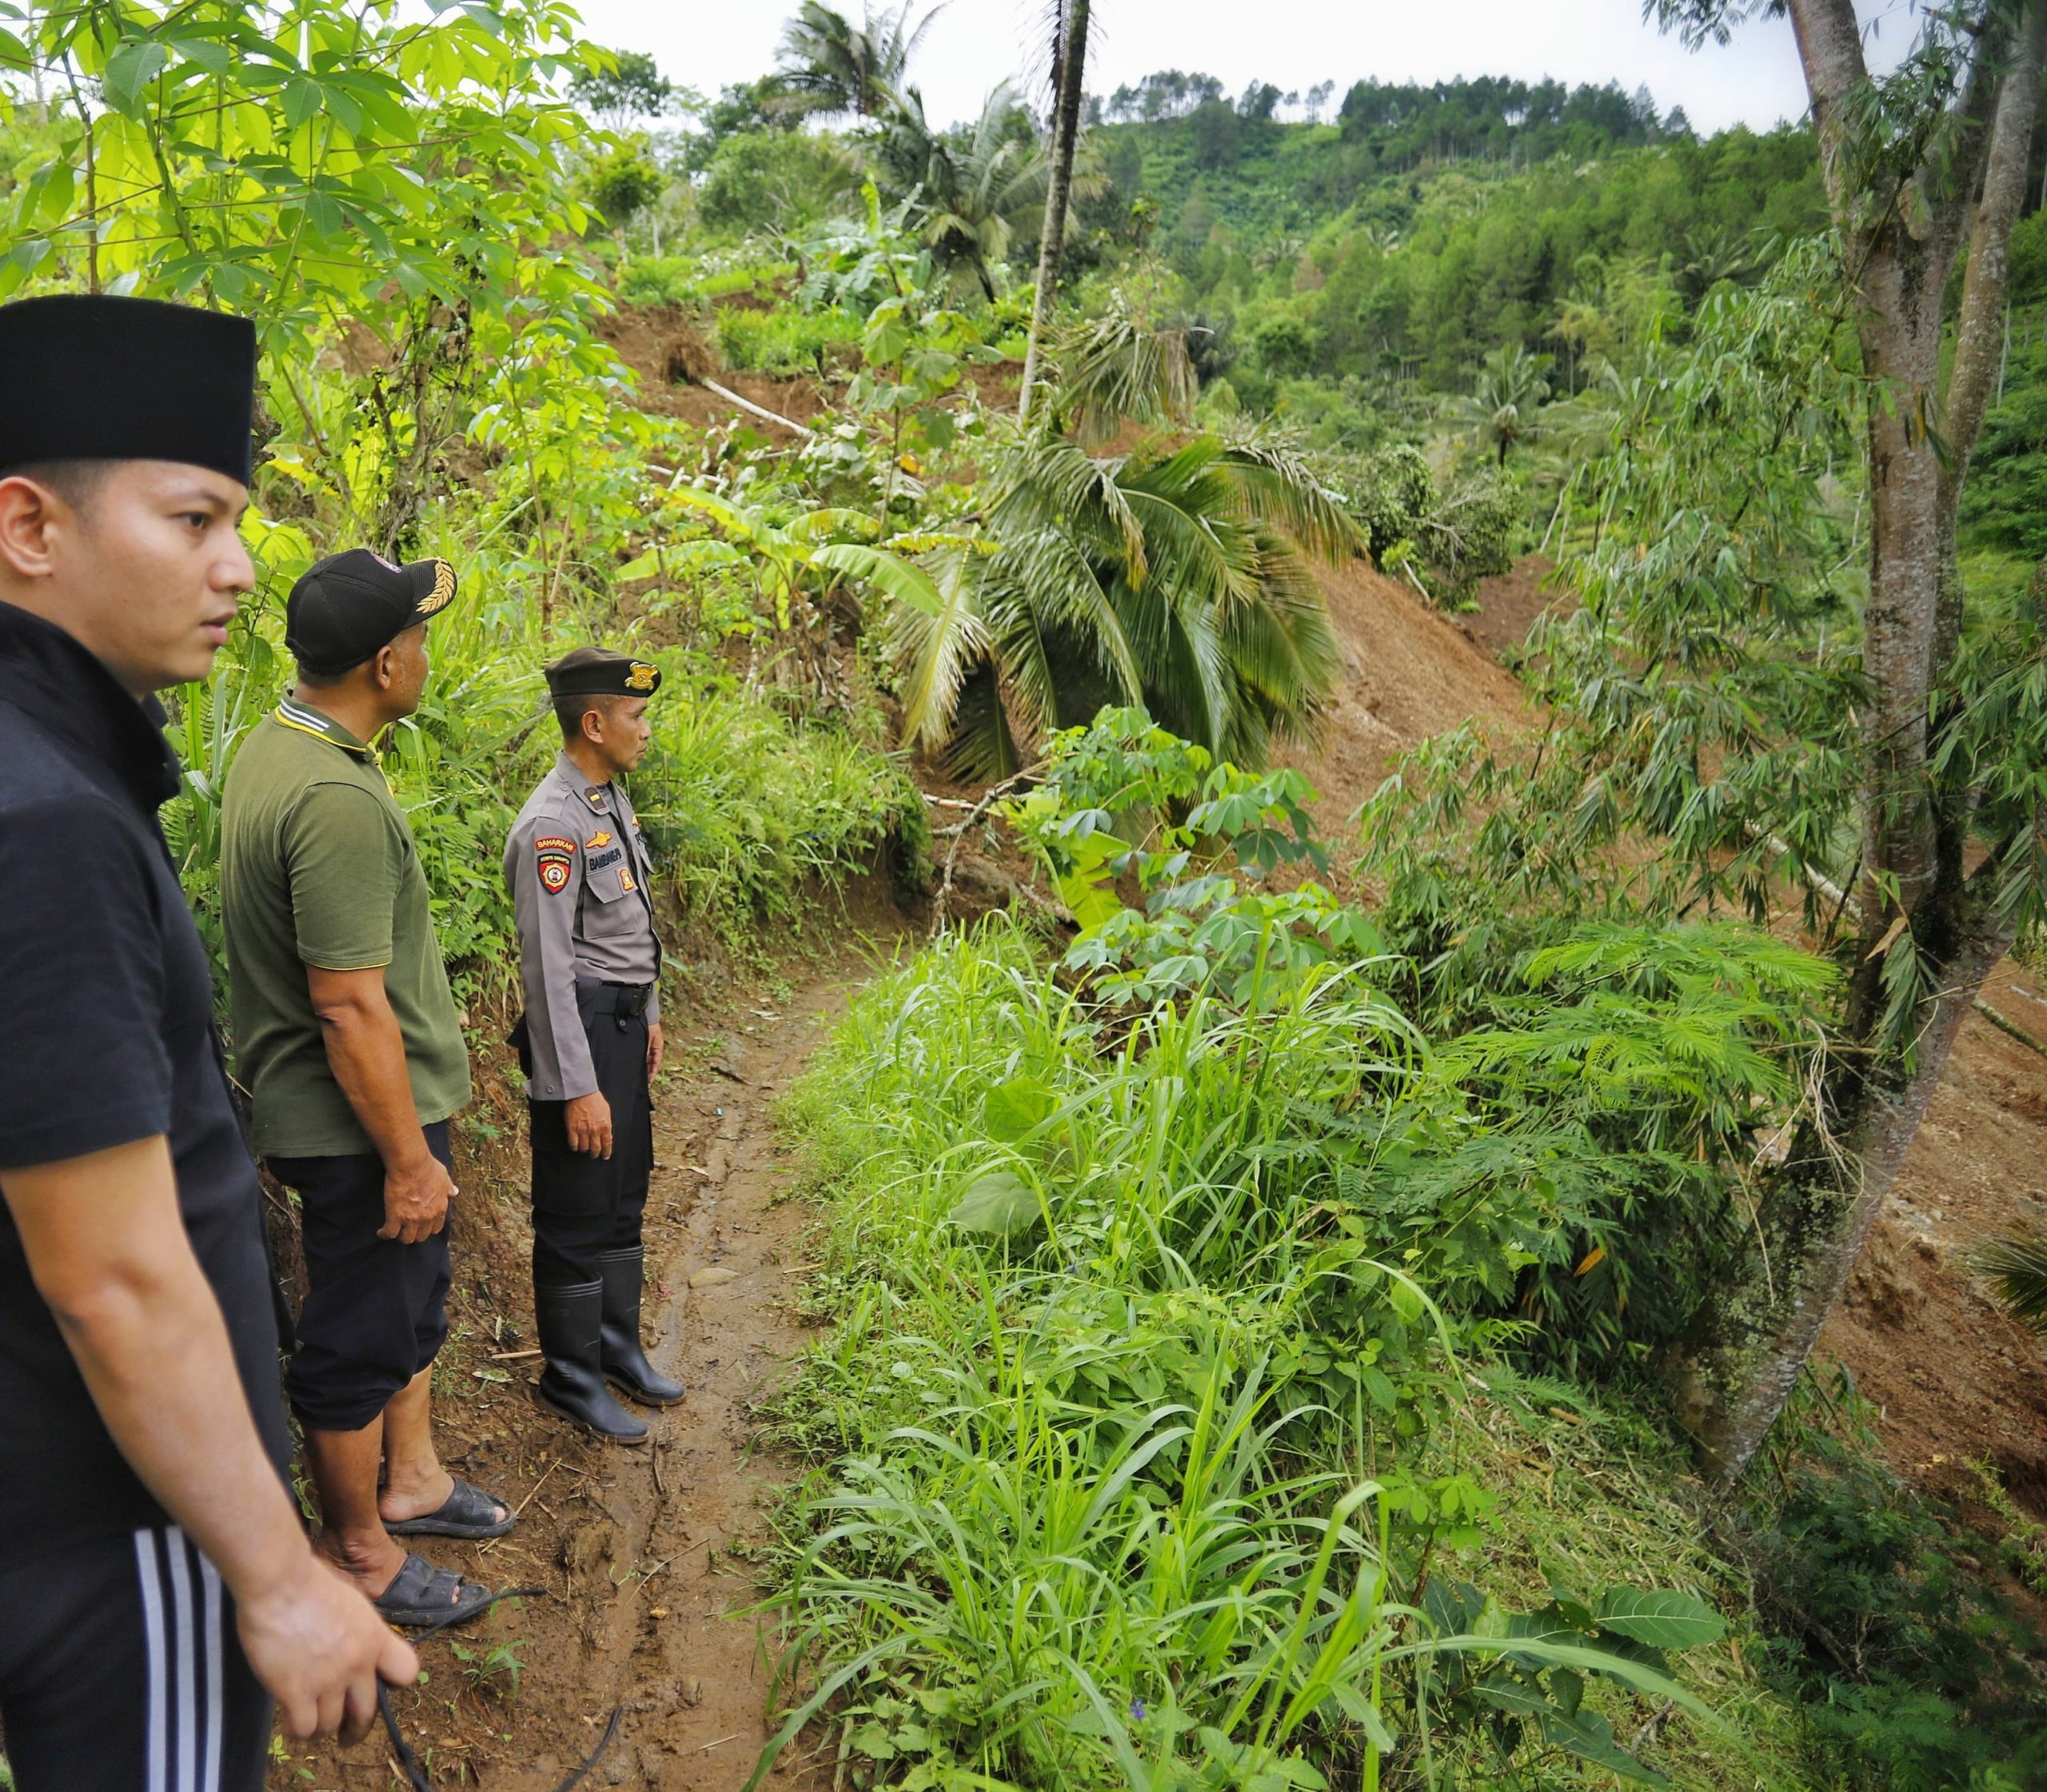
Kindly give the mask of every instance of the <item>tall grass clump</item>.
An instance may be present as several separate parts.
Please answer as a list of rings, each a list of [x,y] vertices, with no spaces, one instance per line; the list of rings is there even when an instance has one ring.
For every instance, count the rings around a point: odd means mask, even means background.
[[[1602,1153],[1626,1084],[1655,1151],[1688,1099],[1706,1107],[1788,1100],[1790,1083],[1730,969],[1748,948],[1718,933],[1582,943],[1572,961],[1590,980],[1465,1040],[1430,1041],[1395,999],[1407,977],[1363,919],[1311,883],[1276,894],[1240,874],[1315,852],[1295,774],[1249,776],[1119,712],[1065,737],[1016,818],[1085,928],[1058,965],[1020,924],[1000,917],[941,940],[863,996],[788,1104],[831,1216],[820,1305],[835,1322],[781,1409],[783,1435],[812,1459],[781,1593],[790,1716],[764,1764],[813,1719],[827,1718],[856,1784],[1234,1787],[1547,1785],[1660,1778],[1633,1750],[1662,1755],[1698,1785],[1755,1784],[1754,1764],[1783,1754],[1782,1713],[1716,1646],[1732,1576],[1690,1544],[1670,1446],[1646,1510],[1593,1491],[1601,1531],[1534,1515],[1511,1467],[1582,1403],[1566,1384],[1525,1380],[1504,1355],[1526,1329],[1512,1305],[1530,1267],[1578,1252],[1602,1189],[1561,1173],[1573,1155]],[[1760,1714],[1746,1742],[1727,1743],[1694,1688]]]
[[[791,1630],[787,1670],[810,1676],[787,1730],[827,1711],[864,1784],[1172,1786],[1480,1784],[1457,1774],[1542,1760],[1554,1784],[1570,1758],[1640,1770],[1614,1739],[1615,1717],[1670,1705],[1693,1737],[1705,1711],[1662,1652],[1718,1642],[1722,1620],[1696,1596],[1655,1585],[1701,1563],[1664,1546],[1617,1559],[1616,1537],[1581,1539],[1567,1570],[1498,1571],[1498,1426],[1543,1421],[1470,1376],[1490,1350],[1487,1326],[1450,1314],[1400,1263],[1374,1257],[1343,1219],[1345,1178],[1372,1156],[1359,1131],[1304,1136],[1300,1106],[1363,1108],[1421,1075],[1423,1044],[1354,966],[1298,974],[1255,1013],[1203,994],[1121,1015],[1048,974],[1034,940],[1001,919],[941,941],[864,996],[792,1099],[788,1113],[833,1201],[829,1275],[820,1293],[839,1323],[808,1360],[781,1423],[817,1463],[780,1603]]]

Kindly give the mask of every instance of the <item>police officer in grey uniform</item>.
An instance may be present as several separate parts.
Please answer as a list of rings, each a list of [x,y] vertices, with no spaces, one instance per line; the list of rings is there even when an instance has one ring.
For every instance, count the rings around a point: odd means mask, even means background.
[[[653,923],[652,863],[620,777],[638,764],[650,736],[644,711],[661,678],[654,665],[605,649],[575,649],[545,669],[564,744],[561,756],[522,808],[505,852],[505,872],[514,898],[526,1009],[513,1036],[529,1078],[536,1311],[545,1364],[536,1392],[541,1402],[601,1438],[627,1445],[644,1443],[649,1430],[614,1399],[606,1383],[640,1403],[664,1407],[683,1399],[684,1388],[649,1363],[639,1335],[644,1257],[640,1225],[653,1158],[650,1084],[664,1051],[657,998],[660,951]]]

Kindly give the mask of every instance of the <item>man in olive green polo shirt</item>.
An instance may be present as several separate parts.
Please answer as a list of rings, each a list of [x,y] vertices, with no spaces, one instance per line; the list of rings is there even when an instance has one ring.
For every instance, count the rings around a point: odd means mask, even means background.
[[[513,1523],[506,1506],[443,1470],[431,1439],[431,1364],[448,1331],[444,1304],[451,1274],[445,1217],[453,1188],[447,1120],[471,1099],[466,1048],[431,921],[429,890],[405,817],[389,792],[369,743],[417,709],[427,674],[426,622],[453,597],[453,569],[437,561],[401,568],[360,549],[320,562],[293,587],[287,609],[287,643],[300,667],[297,689],[253,729],[237,756],[224,788],[221,898],[238,1067],[253,1102],[253,1144],[279,1179],[299,1192],[309,1287],[286,1387],[302,1429],[324,1522],[317,1547],[397,1623],[425,1624],[481,1610],[486,1590],[404,1551],[393,1535],[501,1535]]]

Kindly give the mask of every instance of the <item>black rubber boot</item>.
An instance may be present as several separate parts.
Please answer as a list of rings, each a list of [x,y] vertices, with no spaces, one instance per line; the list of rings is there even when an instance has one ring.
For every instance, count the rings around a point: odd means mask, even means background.
[[[646,1356],[640,1339],[640,1313],[644,1271],[644,1247],[636,1246],[605,1251],[598,1256],[602,1277],[602,1364],[605,1378],[630,1399],[656,1407],[676,1404],[685,1396],[684,1385],[656,1371]]]
[[[627,1446],[646,1443],[649,1428],[621,1407],[605,1386],[601,1368],[601,1330],[605,1283],[597,1282],[535,1288],[536,1320],[546,1364],[534,1392],[539,1402],[601,1439]]]

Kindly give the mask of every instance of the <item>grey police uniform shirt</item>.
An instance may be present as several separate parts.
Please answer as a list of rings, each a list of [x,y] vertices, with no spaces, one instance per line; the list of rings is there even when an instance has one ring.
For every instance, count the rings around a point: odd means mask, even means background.
[[[593,784],[564,753],[523,805],[506,848],[504,870],[514,900],[532,1068],[527,1093],[535,1100],[569,1100],[599,1088],[576,1000],[577,980],[646,985],[656,980],[659,959],[653,924],[651,862],[629,800],[616,784]],[[660,1020],[657,993],[645,1010],[650,1025]]]

